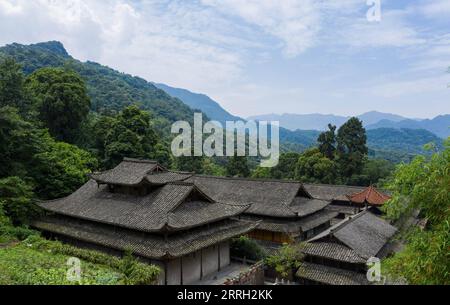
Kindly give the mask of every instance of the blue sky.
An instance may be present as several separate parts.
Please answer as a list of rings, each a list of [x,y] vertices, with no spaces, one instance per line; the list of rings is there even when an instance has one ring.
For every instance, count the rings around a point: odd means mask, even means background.
[[[0,45],[17,42],[26,44],[59,39],[73,56],[79,59],[96,61],[122,71],[143,77],[148,80],[207,94],[232,113],[241,116],[269,113],[331,113],[343,115],[353,115],[372,110],[395,113],[411,117],[426,118],[450,112],[450,74],[445,72],[450,64],[450,0],[381,0],[381,21],[370,22],[365,15],[374,4],[367,5],[366,0],[255,0],[141,1],[109,0],[0,0]]]

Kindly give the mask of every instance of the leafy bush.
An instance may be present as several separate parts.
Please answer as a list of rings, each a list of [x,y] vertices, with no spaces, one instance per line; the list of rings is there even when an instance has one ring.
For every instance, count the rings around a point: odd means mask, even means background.
[[[232,239],[230,249],[231,256],[242,258],[246,257],[245,258],[256,261],[265,258],[266,254],[264,250],[261,246],[257,244],[257,242],[245,236],[240,236],[240,237]]]
[[[37,207],[33,204],[31,199],[33,196],[32,187],[18,177],[7,177],[9,178],[0,179],[0,199],[3,203],[3,209],[6,216],[15,224],[23,224],[27,222],[38,213]]]
[[[301,248],[303,247],[303,244],[284,244],[276,253],[267,257],[265,261],[268,266],[272,267],[280,274],[284,277],[288,276],[291,271],[295,272],[299,268],[304,256],[301,252]]]

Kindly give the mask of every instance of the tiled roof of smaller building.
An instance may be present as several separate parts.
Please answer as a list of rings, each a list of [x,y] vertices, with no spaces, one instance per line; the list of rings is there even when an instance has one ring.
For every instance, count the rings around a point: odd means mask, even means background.
[[[353,250],[344,245],[338,243],[330,242],[313,242],[311,243],[305,243],[304,247],[301,251],[305,254],[313,256],[320,257],[328,259],[352,263],[360,263],[365,264],[367,260],[361,257]]]
[[[352,194],[356,192],[362,191],[366,188],[355,186],[338,185],[318,184],[303,184],[305,188],[312,197],[318,199],[331,201],[335,200],[340,201],[349,201],[346,195]]]
[[[356,215],[352,216],[333,226],[309,240],[308,242],[314,242],[328,240],[334,238],[356,252],[361,257],[365,259],[376,256],[383,247],[396,232],[396,228],[391,225],[386,221],[366,210]]]
[[[365,274],[355,272],[311,263],[303,262],[298,270],[296,274],[297,277],[306,279],[320,283],[332,285],[368,285],[369,283],[365,275]]]
[[[369,186],[363,190],[346,196],[353,203],[359,204],[362,205],[366,203],[370,205],[377,206],[381,206],[387,201],[391,198],[391,197],[379,191],[374,187],[373,186]]]
[[[329,201],[313,199],[300,182],[296,181],[253,179],[223,177],[201,176],[194,175],[186,180],[193,183],[212,198],[217,201],[232,204],[251,204],[250,208],[245,212],[248,214],[276,217],[303,217],[319,211],[331,203]]]

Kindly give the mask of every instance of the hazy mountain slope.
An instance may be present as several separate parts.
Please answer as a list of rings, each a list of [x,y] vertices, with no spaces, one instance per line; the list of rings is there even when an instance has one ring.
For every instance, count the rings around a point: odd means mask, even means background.
[[[333,115],[317,114],[283,114],[281,115],[273,114],[264,115],[252,116],[248,118],[249,120],[266,121],[279,121],[281,127],[286,128],[293,131],[298,129],[305,130],[325,130],[329,123],[340,126],[349,119],[346,117]]]
[[[424,129],[429,131],[433,133],[442,138],[446,138],[450,136],[450,114],[438,116],[432,119],[428,119],[419,121],[413,120],[404,120],[396,122],[389,120],[384,120],[380,121],[375,124],[370,125],[366,127],[367,129],[388,128],[393,128],[397,129],[401,128],[416,129]]]
[[[152,84],[141,78],[122,73],[105,66],[92,62],[81,62],[71,57],[60,42],[49,42],[30,45],[11,44],[0,48],[0,55],[13,57],[24,66],[24,72],[28,74],[42,67],[70,67],[79,73],[85,80],[92,103],[92,110],[97,111],[102,111],[109,110],[119,111],[125,106],[132,104],[138,104],[144,109],[149,110],[158,117],[164,120],[171,122],[178,120],[187,120],[191,121],[193,117],[193,111],[189,107],[179,100],[172,97],[164,91],[159,89]]]
[[[196,111],[196,109],[200,110],[210,118],[210,119],[218,121],[223,124],[227,121],[243,120],[242,119],[231,114],[221,107],[218,103],[213,100],[208,96],[204,94],[194,93],[188,90],[184,89],[171,87],[167,85],[163,84],[159,84],[155,83],[154,85],[160,89],[164,90],[166,92],[170,95],[179,99]]]
[[[328,125],[330,123],[339,127],[347,121],[351,117],[328,114],[327,115],[321,114],[284,114],[280,115],[274,114],[269,114],[265,115],[252,116],[247,119],[257,120],[280,121],[280,126],[292,130],[302,129],[300,130],[326,130]],[[357,116],[363,121],[363,125],[365,126],[379,122],[381,120],[389,120],[395,122],[407,119],[398,115],[387,113],[383,113],[375,111],[371,111]]]

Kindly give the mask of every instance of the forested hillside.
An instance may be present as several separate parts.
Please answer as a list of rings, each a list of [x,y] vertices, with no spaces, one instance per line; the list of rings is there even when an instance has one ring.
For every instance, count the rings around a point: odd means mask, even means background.
[[[0,48],[0,55],[13,57],[16,61],[22,65],[26,75],[30,74],[39,68],[48,67],[63,67],[71,69],[80,74],[86,84],[91,101],[91,110],[101,113],[111,111],[118,112],[124,107],[133,104],[139,105],[142,109],[149,110],[162,121],[167,121],[172,122],[178,120],[186,120],[191,121],[193,117],[193,110],[179,100],[172,97],[152,84],[141,78],[122,73],[105,66],[92,62],[80,62],[69,55],[62,44],[54,41],[29,45],[12,44]]]

